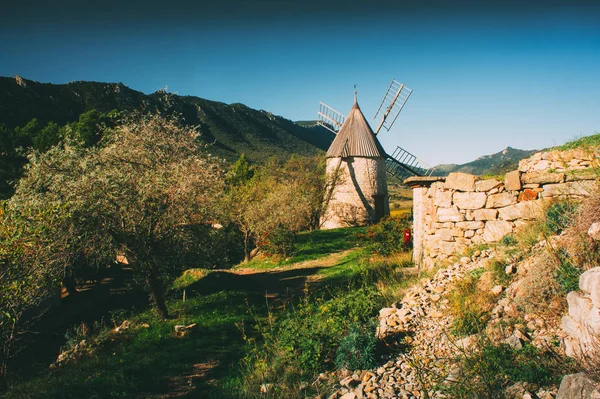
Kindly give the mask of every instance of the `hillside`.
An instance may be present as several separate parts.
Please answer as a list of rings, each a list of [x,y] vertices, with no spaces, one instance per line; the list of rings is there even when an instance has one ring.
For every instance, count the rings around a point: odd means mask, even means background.
[[[232,159],[243,151],[251,161],[261,161],[272,156],[284,159],[293,154],[310,155],[317,153],[319,149],[326,150],[334,136],[324,129],[303,127],[289,120],[262,110],[255,110],[242,104],[226,104],[208,100],[193,96],[181,96],[173,94],[171,98],[170,110],[182,114],[185,122],[191,125],[198,125],[204,141],[214,144],[219,155]],[[82,81],[63,84],[42,83],[17,77],[0,77],[0,123],[12,128],[25,125],[33,118],[37,118],[42,124],[52,121],[60,125],[77,120],[80,114],[93,109],[103,112],[140,109],[145,106],[151,109],[160,106],[160,100],[164,95],[163,90],[148,95],[130,88],[121,83],[86,82]]]
[[[506,149],[494,154],[482,156],[473,161],[463,164],[442,164],[435,167],[435,175],[443,176],[453,172],[460,172],[478,175],[496,175],[503,174],[509,171],[516,169],[520,160],[528,157],[536,151],[534,150],[523,150],[507,147]]]

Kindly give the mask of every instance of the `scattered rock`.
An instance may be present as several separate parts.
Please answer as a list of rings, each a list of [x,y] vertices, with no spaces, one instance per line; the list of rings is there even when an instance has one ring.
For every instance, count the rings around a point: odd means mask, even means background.
[[[579,373],[577,374],[566,375],[561,382],[559,390],[555,399],[600,399],[600,386],[585,373]]]

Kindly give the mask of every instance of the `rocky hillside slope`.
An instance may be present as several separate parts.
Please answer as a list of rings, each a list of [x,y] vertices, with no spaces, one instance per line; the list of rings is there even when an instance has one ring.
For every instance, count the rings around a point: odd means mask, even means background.
[[[245,153],[250,160],[261,161],[269,157],[288,158],[291,154],[310,155],[316,154],[319,149],[326,151],[334,136],[325,129],[303,127],[289,120],[262,110],[256,110],[241,104],[226,104],[191,96],[170,95],[169,110],[180,113],[187,124],[199,126],[203,141],[215,144],[216,151],[227,158],[234,158],[240,153]],[[77,120],[80,114],[93,109],[103,112],[162,107],[161,100],[166,93],[159,91],[148,95],[130,88],[121,83],[108,83],[79,81],[65,84],[42,83],[17,77],[0,77],[0,123],[10,128],[24,125],[33,118],[37,118],[42,125],[50,121],[56,122],[60,125]]]

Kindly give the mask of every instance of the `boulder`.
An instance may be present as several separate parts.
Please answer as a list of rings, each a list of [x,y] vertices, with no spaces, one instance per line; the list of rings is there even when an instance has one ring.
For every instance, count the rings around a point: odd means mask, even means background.
[[[542,197],[570,196],[589,196],[597,187],[596,181],[590,180],[586,180],[584,181],[578,181],[555,184],[547,184],[543,185]]]
[[[588,293],[591,300],[593,304],[596,308],[600,308],[600,267],[596,267],[591,269],[584,272],[580,277],[579,281],[579,285],[580,289]]]
[[[451,207],[452,203],[452,198],[453,192],[451,191],[443,191],[439,190],[435,192],[434,199],[434,205],[440,207],[448,208]]]
[[[489,243],[492,242],[496,242],[506,235],[512,233],[513,227],[511,223],[507,221],[487,221],[485,225],[483,236],[484,241]]]
[[[482,221],[495,220],[497,219],[498,211],[497,209],[479,209],[473,211],[473,216],[474,214],[475,221]]]
[[[500,181],[496,179],[487,179],[485,180],[480,180],[475,182],[475,191],[480,192],[487,192],[495,188],[500,187],[503,183]]]
[[[454,208],[438,208],[437,213],[437,222],[457,222],[464,221],[464,215],[460,213],[458,209]]]
[[[555,399],[600,399],[600,385],[584,373],[578,373],[576,374],[566,375],[561,382],[559,390]]]
[[[505,181],[504,183],[506,190],[511,191],[516,191],[520,190],[522,186],[521,183],[521,176],[520,178],[521,173],[517,170],[513,170],[515,171],[508,172],[505,176]]]
[[[568,293],[567,298],[568,308],[568,312],[572,319],[573,319],[579,323],[583,323],[586,319],[593,308],[593,305],[590,299],[581,292],[579,291],[573,291]]]
[[[455,192],[453,198],[454,203],[457,207],[461,209],[465,209],[474,210],[483,208],[485,206],[487,198],[486,194],[482,192]]]
[[[589,237],[597,241],[600,241],[600,222],[595,222],[589,228],[587,233]]]
[[[518,202],[529,201],[537,199],[538,195],[538,192],[537,192],[532,189],[524,189],[518,196],[517,200]]]
[[[445,189],[451,189],[459,191],[475,191],[475,186],[476,176],[469,174],[458,172],[453,172],[455,173],[450,173],[446,179],[445,184]]]
[[[561,183],[565,181],[565,173],[535,172],[528,172],[522,175],[522,179],[523,183],[528,184],[540,184],[557,183]]]
[[[540,216],[543,212],[543,206],[541,202],[535,201],[529,201],[525,202],[521,202],[514,205],[509,206],[499,209],[499,219],[504,220],[528,220],[535,219]]]
[[[513,194],[506,192],[502,192],[504,193],[494,194],[489,196],[487,200],[486,208],[499,208],[507,206],[516,203],[516,198]]]
[[[454,225],[458,228],[468,230],[475,230],[480,229],[484,227],[484,222],[480,221],[466,221],[462,222],[458,222]]]

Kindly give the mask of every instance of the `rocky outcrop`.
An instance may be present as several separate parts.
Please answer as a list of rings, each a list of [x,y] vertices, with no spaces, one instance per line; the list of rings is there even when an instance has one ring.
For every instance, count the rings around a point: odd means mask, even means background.
[[[596,267],[585,272],[580,276],[579,285],[580,290],[571,292],[567,295],[568,309],[568,315],[564,316],[562,320],[562,328],[569,335],[564,340],[566,355],[578,358],[588,358],[600,356],[600,267]]]
[[[561,383],[556,399],[600,399],[600,384],[599,384],[584,373],[578,373],[565,376]]]

